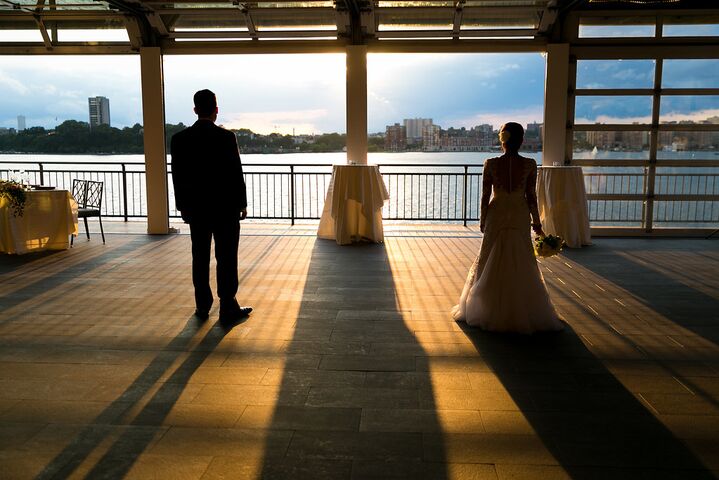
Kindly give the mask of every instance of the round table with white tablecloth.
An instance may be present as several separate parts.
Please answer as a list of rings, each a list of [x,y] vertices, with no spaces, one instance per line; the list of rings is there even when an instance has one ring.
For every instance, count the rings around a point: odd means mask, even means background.
[[[7,198],[0,198],[0,253],[21,254],[44,250],[60,250],[69,248],[69,235],[78,233],[78,205],[68,190],[48,190],[46,191],[26,191],[26,202],[22,216],[16,216]]]
[[[545,233],[558,235],[563,238],[568,246],[576,248],[585,245],[591,245],[591,237],[586,193],[582,169],[578,166],[543,166],[540,170],[538,176],[537,194],[540,217]]]
[[[364,240],[375,242],[383,242],[382,208],[389,196],[377,165],[334,165],[333,171],[318,229],[318,237],[326,239],[331,239],[342,245]]]

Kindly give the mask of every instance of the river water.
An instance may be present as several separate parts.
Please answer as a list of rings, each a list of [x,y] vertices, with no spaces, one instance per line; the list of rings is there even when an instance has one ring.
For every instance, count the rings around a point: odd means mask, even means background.
[[[385,209],[384,217],[400,219],[442,219],[455,222],[466,214],[471,220],[478,217],[481,192],[481,168],[487,158],[498,156],[501,152],[384,152],[369,154],[367,162],[380,165],[391,197]],[[243,154],[242,159],[247,181],[251,216],[259,218],[289,217],[292,212],[290,197],[290,165],[294,165],[295,191],[294,213],[296,217],[316,218],[320,216],[329,179],[330,165],[346,163],[346,154],[342,152],[327,153]],[[71,190],[72,178],[94,179],[105,182],[105,210],[111,215],[125,214],[123,195],[128,197],[127,213],[130,217],[146,215],[146,198],[143,155],[62,155],[40,154],[0,154],[0,178],[7,178],[10,171],[26,170],[29,183],[40,183],[39,162],[43,163],[43,179],[45,184]],[[719,195],[718,169],[707,167],[663,167],[657,169],[657,193]],[[645,186],[644,167],[584,167],[588,193],[631,194],[643,193]],[[643,201],[590,201],[590,215],[596,224],[617,224],[637,226],[641,223]],[[719,202],[689,202],[657,202],[659,217],[712,223],[719,214]],[[647,159],[647,152],[606,152],[577,152],[574,158],[613,159]],[[719,152],[660,152],[661,159],[719,159]],[[542,152],[522,152],[542,165]],[[177,215],[170,181],[170,214]],[[467,203],[463,205],[465,165],[467,169]],[[124,162],[127,173],[124,179],[120,172]],[[674,213],[676,205],[684,208]]]

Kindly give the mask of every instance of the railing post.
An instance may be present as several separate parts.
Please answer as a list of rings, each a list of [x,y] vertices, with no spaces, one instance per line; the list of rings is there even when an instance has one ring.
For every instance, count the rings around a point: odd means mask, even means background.
[[[467,199],[468,175],[468,165],[464,165],[463,188],[462,204],[463,214],[463,224],[466,228],[467,224],[467,208],[468,204]]]
[[[295,184],[294,165],[290,165],[290,207],[291,225],[294,226],[295,224]]]
[[[125,162],[121,164],[122,174],[123,196],[124,220],[126,223],[128,220],[128,207],[127,184],[127,174]]]
[[[40,184],[40,185],[44,185],[44,170],[43,165],[40,161],[38,164],[39,166]]]

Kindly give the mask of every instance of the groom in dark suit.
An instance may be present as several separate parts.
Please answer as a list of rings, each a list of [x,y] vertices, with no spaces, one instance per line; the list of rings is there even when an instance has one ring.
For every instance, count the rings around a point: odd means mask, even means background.
[[[238,273],[237,269],[240,222],[247,217],[246,187],[235,134],[216,125],[218,109],[215,94],[209,90],[200,90],[194,96],[194,110],[199,118],[192,126],[174,135],[171,140],[171,162],[176,206],[185,222],[189,224],[192,244],[192,276],[195,293],[196,315],[203,320],[207,319],[213,302],[213,296],[209,281],[211,240],[215,239],[215,256],[217,263],[217,292],[220,299],[220,321],[233,322],[245,317],[252,311],[252,307],[240,307],[235,298],[238,288]]]

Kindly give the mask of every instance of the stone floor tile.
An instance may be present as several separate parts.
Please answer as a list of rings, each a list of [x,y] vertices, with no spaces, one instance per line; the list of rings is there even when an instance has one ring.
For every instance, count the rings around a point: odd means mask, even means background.
[[[370,432],[303,432],[295,432],[287,453],[288,457],[299,458],[317,458],[347,460],[357,457],[381,459],[391,457],[418,459],[422,459],[422,442],[421,435],[416,433]]]
[[[482,420],[478,411],[464,410],[436,410],[396,409],[377,409],[363,408],[360,426],[360,431],[415,432],[439,432],[462,433],[484,433]]]
[[[235,425],[236,428],[248,428],[310,431],[314,430],[329,431],[359,431],[361,409],[356,408],[317,407],[299,406],[250,406],[246,407],[242,415]]]
[[[250,458],[238,456],[216,456],[212,461],[207,470],[202,477],[202,480],[217,480],[224,479],[251,480],[259,478],[270,480],[296,479],[301,480],[341,480],[350,478],[352,465],[351,461],[345,460],[273,458]]]
[[[292,387],[288,386],[281,388],[275,385],[227,385],[209,384],[204,386],[192,403],[223,405],[221,404],[242,405],[304,405],[310,387],[298,386]]]
[[[284,455],[292,436],[292,432],[279,430],[269,431],[253,429],[171,427],[165,434],[148,452],[160,455],[189,455],[212,456],[235,456],[251,458],[270,455],[275,457]]]
[[[399,388],[371,388],[343,387],[311,387],[306,404],[309,406],[326,407],[379,408],[390,405],[396,408],[418,408],[420,403],[417,391]]]
[[[451,463],[475,463],[539,464],[552,465],[558,463],[539,437],[531,435],[486,434],[424,434],[424,441],[425,459],[431,461],[445,461]]]

